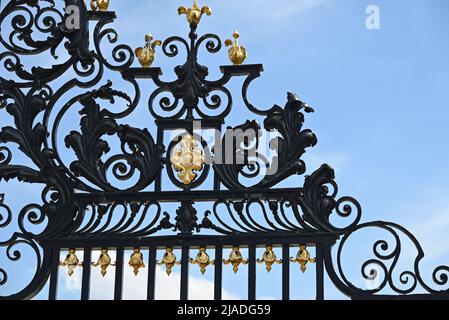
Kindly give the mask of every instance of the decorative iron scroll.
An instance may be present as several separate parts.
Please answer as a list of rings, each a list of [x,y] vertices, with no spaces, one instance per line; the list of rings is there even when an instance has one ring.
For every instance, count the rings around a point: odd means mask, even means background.
[[[236,65],[221,66],[222,76],[217,80],[208,80],[208,68],[198,62],[198,52],[204,48],[211,54],[222,50],[222,40],[215,34],[197,35],[197,26],[202,15],[212,13],[209,8],[180,9],[191,24],[188,39],[172,36],[161,43],[162,54],[171,59],[186,50],[187,62],[175,68],[176,80],[169,82],[162,81],[160,68],[148,67],[154,59],[156,45],[147,44],[152,50],[136,52],[143,68],[131,67],[135,62],[134,51],[129,45],[117,44],[118,36],[114,29],[107,27],[116,17],[114,12],[107,10],[108,1],[92,1],[92,11],[88,11],[83,0],[65,0],[65,7],[74,5],[79,8],[80,26],[74,30],[66,28],[68,16],[54,0],[11,0],[2,9],[0,16],[0,42],[5,50],[0,53],[0,106],[2,127],[0,133],[0,180],[8,181],[12,179],[42,186],[42,202],[28,204],[16,214],[10,208],[7,194],[0,197],[0,246],[5,249],[6,257],[0,259],[0,288],[10,280],[3,261],[19,263],[22,257],[19,247],[28,246],[36,257],[35,275],[26,287],[14,294],[0,299],[22,299],[34,297],[46,283],[50,274],[52,248],[48,243],[76,244],[123,241],[124,245],[136,248],[130,263],[136,274],[143,264],[138,243],[161,232],[187,237],[207,233],[222,237],[228,241],[266,235],[310,236],[323,247],[324,262],[329,277],[341,291],[351,298],[375,299],[392,297],[387,292],[398,294],[397,298],[424,297],[414,292],[424,292],[431,298],[449,298],[448,266],[437,267],[432,274],[432,284],[425,282],[420,273],[420,264],[425,254],[413,235],[399,225],[385,222],[360,223],[362,212],[360,204],[353,197],[339,197],[333,169],[326,164],[305,179],[303,186],[287,189],[274,188],[283,180],[306,173],[306,165],[302,158],[307,149],[317,145],[317,138],[311,130],[303,129],[305,115],[315,111],[295,94],[289,93],[284,107],[276,105],[266,111],[254,106],[247,96],[249,86],[263,71],[262,65],[245,65],[246,49],[228,40],[230,58]],[[245,122],[233,129],[275,132],[277,171],[271,174],[262,174],[272,166],[272,158],[261,163],[247,157],[259,144],[260,135],[256,135],[228,150],[218,151],[193,131],[194,121],[200,121],[203,127],[221,130],[233,106],[233,96],[226,86],[232,77],[245,76],[241,93],[244,103],[250,112],[264,119],[262,126],[255,120]],[[362,264],[362,279],[379,279],[378,288],[367,290],[351,282],[344,269],[342,259],[344,248],[354,235],[367,228],[375,228],[390,235],[373,243],[373,258]],[[150,79],[157,86],[147,99],[149,114],[156,121],[157,137],[147,129],[137,128],[122,122],[137,109],[142,97],[137,79]],[[60,51],[66,52],[66,61],[54,65],[27,68],[22,60],[26,56],[48,54],[55,58]],[[401,272],[398,263],[402,248],[401,236],[405,236],[416,248],[418,253],[411,268]],[[105,70],[115,72],[134,89],[133,93],[120,91],[113,82],[102,80]],[[61,121],[73,110],[79,111],[79,129],[61,134]],[[203,273],[212,264],[204,246],[191,262],[198,264]],[[225,264],[231,263],[235,271],[249,261],[241,256],[238,246],[232,246],[234,251]],[[207,157],[218,155],[244,159],[242,163],[204,163]],[[187,134],[166,144],[162,138],[164,130],[183,129]],[[305,272],[307,262],[315,263],[303,244],[301,253],[290,262],[298,262]],[[162,261],[168,272],[178,263],[170,248]],[[179,191],[164,191],[160,183],[164,172]],[[29,166],[15,163],[15,152],[24,154],[31,162]],[[197,190],[210,175],[214,177],[214,186],[208,190]],[[80,261],[69,255],[63,264],[74,268]],[[178,203],[175,212],[162,208],[165,202]],[[6,238],[5,234],[16,221],[18,229]],[[102,52],[104,42],[115,47],[108,53]],[[102,265],[101,257],[97,263],[104,273],[111,262]],[[345,227],[335,224],[335,217],[347,221]],[[210,205],[208,210],[198,209],[198,201]],[[249,185],[241,180],[254,179],[262,175],[261,179]],[[72,154],[74,160],[67,164],[63,154]],[[262,258],[268,269],[277,259],[273,260]],[[13,121],[14,126],[3,126],[6,118]],[[30,226],[43,228],[38,234],[30,230]],[[95,23],[93,33],[89,32],[89,23]],[[74,89],[78,92],[62,102]],[[61,140],[67,149],[61,151]],[[61,84],[55,80],[69,80]]]

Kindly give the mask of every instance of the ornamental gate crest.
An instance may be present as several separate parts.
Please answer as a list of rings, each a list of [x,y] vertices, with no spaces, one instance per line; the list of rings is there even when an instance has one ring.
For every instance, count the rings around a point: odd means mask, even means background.
[[[131,268],[137,277],[143,268],[148,269],[147,299],[155,299],[155,272],[158,265],[168,274],[180,271],[180,297],[187,300],[189,270],[195,268],[214,275],[214,298],[222,300],[223,268],[248,273],[248,299],[256,299],[256,268],[259,264],[268,271],[279,267],[282,272],[282,298],[290,300],[291,267],[316,274],[316,300],[324,299],[324,279],[326,275],[340,292],[353,299],[449,299],[448,266],[440,266],[425,277],[419,272],[424,253],[415,236],[398,224],[378,221],[362,223],[362,206],[352,197],[340,196],[333,169],[325,164],[307,177],[303,154],[317,144],[317,136],[303,125],[315,110],[293,93],[288,93],[285,103],[264,109],[253,104],[247,94],[251,83],[261,75],[263,68],[261,64],[246,64],[247,52],[237,31],[225,43],[215,34],[198,35],[196,27],[212,14],[211,9],[196,2],[189,8],[181,7],[178,13],[187,19],[189,30],[188,37],[172,36],[162,42],[148,33],[140,49],[119,43],[118,34],[111,26],[117,15],[109,9],[109,0],[92,0],[89,10],[83,0],[11,0],[1,9],[0,98],[0,180],[9,183],[14,180],[41,188],[41,202],[30,203],[18,211],[12,210],[8,190],[0,190],[0,285],[1,299],[32,299],[49,283],[49,299],[57,299],[58,273],[67,272],[69,276],[81,268],[81,299],[89,299],[91,272],[99,272],[104,276],[115,267],[114,299],[122,299],[124,268]],[[373,256],[360,266],[360,279],[350,279],[342,261],[347,243],[365,229],[377,229],[383,238],[371,244],[367,251]],[[14,269],[25,270],[23,249],[33,253],[34,270],[30,282],[12,292],[2,291],[13,281]],[[230,63],[220,67],[221,77],[210,80],[209,69],[201,64],[200,53],[215,53],[227,49]],[[175,80],[164,81],[161,69],[154,66],[157,59],[185,57],[185,62],[174,69]],[[417,253],[411,265],[399,264],[404,238],[414,245]],[[244,107],[254,117],[229,127],[229,115]],[[58,63],[27,67],[27,58],[44,53]],[[239,96],[244,103],[237,105],[228,85],[236,76],[244,80]],[[133,125],[130,117],[138,112],[139,117],[148,117],[148,128]],[[377,287],[367,289],[357,284],[359,280],[377,279]],[[103,77],[106,71],[116,74],[121,83]],[[156,87],[148,95],[142,88],[150,83]],[[92,259],[93,250],[100,250],[99,259]],[[279,187],[288,179],[290,188]],[[128,261],[125,250],[133,250]],[[56,56],[63,50],[67,59]],[[133,90],[123,90],[124,83]],[[16,160],[26,158],[25,165]]]

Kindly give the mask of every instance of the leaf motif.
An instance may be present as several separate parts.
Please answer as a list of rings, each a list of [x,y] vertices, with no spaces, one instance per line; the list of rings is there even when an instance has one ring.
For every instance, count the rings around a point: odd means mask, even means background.
[[[140,171],[140,179],[132,189],[137,190],[143,189],[153,182],[157,173],[162,169],[162,158],[164,151],[164,147],[155,143],[150,133],[147,129],[143,129],[143,130],[131,127],[127,125],[121,125],[118,129],[118,135],[120,138],[122,145],[122,150],[126,157],[128,164],[132,167]],[[132,153],[126,152],[126,145],[130,149]]]
[[[108,143],[100,138],[104,135],[114,135],[117,131],[118,126],[114,119],[110,118],[104,110],[100,110],[100,106],[94,100],[91,95],[80,98],[80,103],[84,106],[80,112],[83,116],[80,121],[81,133],[73,130],[65,139],[66,147],[73,149],[78,159],[71,164],[70,169],[78,176],[83,176],[94,184],[107,190],[116,190],[107,181],[104,165],[100,158],[110,150]]]
[[[0,132],[0,140],[7,142],[11,142],[16,143],[21,151],[36,163],[40,167],[44,161],[41,154],[42,146],[48,135],[47,129],[40,123],[34,124],[35,120],[40,113],[46,109],[46,101],[40,95],[36,94],[34,90],[30,90],[26,96],[12,81],[4,81],[0,80],[0,89],[1,93],[0,98],[5,101],[13,100],[6,105],[6,111],[14,118],[15,128],[11,127],[4,127]]]

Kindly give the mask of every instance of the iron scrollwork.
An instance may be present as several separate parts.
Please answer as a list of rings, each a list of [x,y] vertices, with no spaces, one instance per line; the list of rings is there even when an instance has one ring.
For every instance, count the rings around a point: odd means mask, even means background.
[[[210,7],[180,8],[179,14],[186,14],[190,25],[188,40],[175,35],[162,42],[162,53],[169,58],[177,57],[182,47],[186,53],[186,62],[175,68],[176,80],[169,82],[161,80],[161,69],[144,62],[144,68],[132,68],[135,58],[134,51],[127,44],[117,44],[118,33],[107,26],[116,19],[115,12],[108,11],[109,1],[92,1],[93,9],[89,12],[83,0],[64,0],[65,6],[76,5],[80,10],[80,28],[71,31],[66,25],[67,15],[61,5],[52,0],[11,0],[0,11],[0,42],[4,51],[0,53],[0,110],[2,119],[10,119],[14,125],[2,125],[0,133],[0,181],[16,180],[41,186],[42,203],[27,204],[15,215],[8,204],[7,189],[0,196],[0,231],[7,230],[17,221],[17,229],[10,237],[1,237],[0,244],[11,262],[20,263],[22,254],[18,246],[28,246],[35,255],[36,266],[33,280],[20,291],[0,299],[29,299],[38,294],[48,280],[55,255],[49,243],[101,243],[105,241],[142,241],[163,232],[177,234],[182,240],[200,234],[205,238],[211,234],[229,240],[233,249],[227,262],[236,273],[240,264],[252,263],[243,258],[234,240],[273,236],[313,237],[315,242],[323,246],[323,257],[329,277],[342,292],[352,298],[374,299],[391,297],[383,292],[389,289],[402,297],[413,296],[418,289],[437,298],[449,299],[448,266],[437,267],[432,274],[433,286],[427,284],[419,271],[425,253],[412,234],[397,224],[384,222],[361,223],[362,208],[355,198],[339,195],[334,170],[326,164],[307,177],[300,188],[274,189],[285,179],[305,174],[307,166],[302,158],[306,151],[317,144],[317,138],[311,130],[303,128],[306,115],[315,111],[294,93],[288,93],[286,105],[263,110],[253,105],[248,98],[248,87],[264,71],[260,64],[241,65],[247,52],[237,43],[230,43],[235,65],[221,66],[222,76],[216,80],[208,80],[209,69],[198,62],[199,51],[204,46],[209,53],[218,53],[222,48],[221,38],[214,34],[197,35],[197,27],[202,14],[211,15]],[[233,144],[232,150],[221,150],[207,143],[191,129],[194,121],[201,121],[210,128],[220,128],[233,108],[233,97],[227,86],[232,77],[245,76],[241,92],[247,110],[263,121],[250,120],[231,129],[242,132],[253,130],[255,135],[241,137],[242,144]],[[379,279],[379,285],[367,291],[347,277],[343,261],[344,249],[354,235],[370,228],[386,232],[393,244],[383,239],[375,242],[372,251],[375,257],[361,264],[361,279]],[[150,118],[157,121],[155,127],[140,129],[125,123],[127,117],[137,109],[142,97],[137,78],[152,80],[157,87],[147,98]],[[397,273],[402,244],[401,236],[410,240],[418,251],[413,268]],[[262,130],[277,134],[270,145],[276,146],[275,162],[257,153]],[[55,60],[55,65],[24,68],[22,56],[47,54]],[[185,149],[176,153],[178,141],[164,142],[164,130],[184,129]],[[117,90],[120,84],[102,81],[105,70],[118,73],[125,83],[132,86],[135,92]],[[200,246],[200,253],[189,262],[198,264],[202,273],[215,262],[206,253],[206,246]],[[168,275],[178,263],[171,246],[167,245],[166,253],[159,264],[164,264]],[[75,254],[77,246],[66,246],[71,250],[63,263],[71,274],[81,264]],[[134,244],[134,253],[129,262],[136,274],[144,267],[142,249]],[[274,253],[273,246],[265,244],[266,252],[260,261],[269,271],[274,263],[281,263]],[[103,276],[112,263],[106,244],[95,266],[99,266]],[[61,125],[74,110],[79,112],[79,128],[61,133],[66,126]],[[299,262],[304,272],[308,263],[316,262],[302,244],[301,250],[293,261]],[[243,159],[242,163],[205,163],[205,158],[219,156]],[[0,289],[11,280],[5,266],[0,265]],[[165,191],[162,184],[164,169],[177,191]],[[15,152],[20,152],[31,161],[29,165],[16,164]],[[212,175],[214,187],[207,190],[196,190]],[[210,204],[210,208],[202,213],[196,205],[200,201]],[[165,203],[177,203],[177,210],[164,209]],[[260,177],[260,181],[248,185],[241,181]],[[113,45],[111,52],[102,50],[103,45]],[[174,170],[180,171],[181,182],[176,178]],[[334,223],[336,218],[344,220],[344,225]],[[40,227],[40,232],[30,230],[29,226]],[[262,163],[250,158],[257,154]],[[65,51],[60,60],[56,54]],[[96,23],[91,33],[90,23]],[[222,135],[222,146],[227,138]],[[67,153],[73,157],[67,162]],[[336,244],[336,257],[332,251]],[[278,170],[272,167],[276,161]]]

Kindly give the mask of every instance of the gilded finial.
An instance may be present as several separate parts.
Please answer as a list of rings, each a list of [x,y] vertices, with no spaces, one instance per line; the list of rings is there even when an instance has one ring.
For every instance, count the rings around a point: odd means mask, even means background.
[[[107,272],[107,268],[110,266],[115,266],[115,263],[112,263],[111,259],[108,253],[108,249],[106,248],[102,248],[101,251],[101,253],[96,263],[92,262],[92,266],[96,267],[99,266],[100,266],[101,270],[101,274],[103,277],[105,276]]]
[[[199,250],[199,252],[196,257],[195,260],[191,258],[189,259],[190,263],[195,264],[197,264],[200,268],[201,273],[204,275],[206,271],[207,266],[216,264],[215,263],[215,261],[210,259],[209,255],[206,252],[206,248],[204,247],[200,247]]]
[[[200,21],[203,14],[205,14],[209,16],[212,14],[212,10],[207,6],[203,6],[200,10],[197,0],[194,0],[193,5],[189,8],[182,6],[178,8],[178,14],[180,15],[185,14],[188,22],[194,25],[198,25]]]
[[[296,258],[291,257],[290,260],[293,263],[299,263],[301,268],[301,271],[304,273],[306,271],[308,262],[309,263],[315,263],[316,259],[315,258],[311,258],[310,254],[307,249],[307,247],[305,244],[301,244],[298,253],[297,252]]]
[[[174,150],[171,156],[170,161],[176,171],[179,171],[178,176],[182,182],[186,185],[190,184],[196,177],[198,175],[193,171],[198,171],[202,169],[205,162],[205,157],[204,153],[202,149],[198,147],[198,143],[192,135],[186,134]]]
[[[228,51],[229,58],[234,65],[239,65],[243,64],[243,63],[247,57],[247,52],[246,48],[240,45],[238,40],[240,36],[239,32],[237,30],[233,33],[234,43],[231,39],[227,39],[224,44],[228,47],[230,47]]]
[[[133,272],[137,277],[140,268],[145,268],[145,265],[143,261],[143,255],[140,250],[140,248],[134,248],[133,253],[130,258],[129,262],[129,266],[133,268]]]
[[[69,251],[64,260],[65,261],[60,262],[60,266],[66,266],[67,268],[67,273],[70,278],[74,273],[75,270],[77,266],[82,266],[82,262],[81,264],[76,254],[76,250],[74,249],[69,249]]]
[[[110,0],[90,0],[90,6],[93,11],[97,11],[98,10],[103,11],[107,11],[109,6]]]
[[[282,264],[282,260],[277,260],[277,257],[273,250],[273,249],[272,245],[267,245],[266,248],[266,250],[263,255],[262,259],[257,259],[257,263],[261,264],[264,263],[265,263],[267,272],[270,272],[272,268],[272,265],[276,263],[277,264]]]
[[[139,62],[142,66],[143,67],[147,68],[151,66],[154,61],[156,56],[155,49],[156,46],[159,46],[163,43],[159,40],[157,40],[153,41],[153,37],[150,33],[145,36],[145,44],[144,48],[140,47],[135,50],[135,54],[139,61]]]
[[[229,259],[223,259],[223,263],[226,265],[230,264],[234,267],[233,268],[234,273],[237,273],[239,268],[240,264],[246,265],[248,264],[248,260],[243,259],[243,257],[238,246],[234,246],[229,256]]]
[[[166,269],[166,272],[169,277],[172,272],[172,268],[176,265],[181,265],[181,262],[177,261],[177,257],[174,255],[172,247],[168,247],[167,249],[166,247],[166,251],[163,256],[162,261],[157,261],[157,264],[160,265],[165,265]]]

